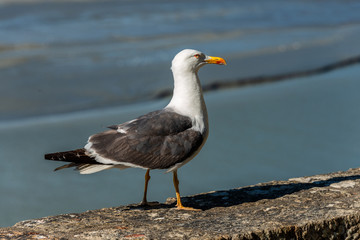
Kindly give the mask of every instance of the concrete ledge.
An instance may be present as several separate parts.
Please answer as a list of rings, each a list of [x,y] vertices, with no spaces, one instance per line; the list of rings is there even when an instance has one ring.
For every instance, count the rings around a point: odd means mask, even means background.
[[[346,171],[308,177],[294,178],[287,181],[275,181],[224,191],[216,191],[183,198],[183,202],[188,206],[204,209],[200,212],[179,211],[173,208],[175,199],[170,199],[165,203],[146,208],[133,205],[95,210],[77,214],[67,214],[19,222],[12,227],[6,228],[0,228],[0,239],[308,239],[360,239],[360,169],[351,169]]]

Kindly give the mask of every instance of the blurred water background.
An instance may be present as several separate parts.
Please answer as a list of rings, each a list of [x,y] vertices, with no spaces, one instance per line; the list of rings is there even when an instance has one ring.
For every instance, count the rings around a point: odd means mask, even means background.
[[[106,126],[123,122],[166,105],[170,98],[156,99],[159,93],[173,87],[170,63],[175,54],[185,48],[198,49],[210,55],[225,57],[229,66],[207,66],[200,70],[200,79],[204,85],[216,82],[230,82],[236,79],[304,71],[360,55],[360,2],[355,0],[302,1],[268,0],[200,1],[141,0],[87,1],[52,1],[0,0],[0,222],[0,226],[9,226],[21,220],[45,216],[134,203],[141,201],[145,171],[140,169],[111,170],[89,175],[82,175],[70,170],[52,172],[61,164],[43,160],[43,153],[81,148],[85,143],[89,135],[104,130]],[[179,170],[180,190],[183,195],[243,186],[260,182],[336,171],[359,167],[360,147],[360,66],[356,64],[330,72],[273,83],[207,92],[205,96],[209,110],[210,136],[200,155]],[[150,201],[163,201],[174,195],[172,176],[161,171],[152,171],[148,197]]]

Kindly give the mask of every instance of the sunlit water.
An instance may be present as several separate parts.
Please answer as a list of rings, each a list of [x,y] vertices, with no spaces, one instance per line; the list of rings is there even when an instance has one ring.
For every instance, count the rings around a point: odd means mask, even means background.
[[[97,108],[108,106],[115,106],[150,100],[161,90],[172,88],[172,78],[170,70],[170,62],[175,54],[185,48],[199,49],[210,55],[225,57],[229,64],[226,70],[212,67],[201,73],[204,85],[216,81],[226,81],[243,77],[274,74],[303,70],[320,66],[359,54],[360,30],[360,1],[300,1],[268,0],[254,1],[248,0],[220,1],[216,0],[198,1],[136,1],[114,0],[112,1],[95,1],[65,2],[61,1],[12,4],[8,1],[0,6],[0,76],[2,84],[0,90],[0,120]]]

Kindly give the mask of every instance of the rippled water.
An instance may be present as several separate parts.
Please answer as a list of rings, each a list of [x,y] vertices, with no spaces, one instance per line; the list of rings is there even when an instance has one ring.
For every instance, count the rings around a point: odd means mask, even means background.
[[[201,50],[210,55],[225,57],[229,63],[226,69],[210,68],[201,73],[203,84],[215,81],[227,81],[236,78],[271,74],[302,70],[322,65],[359,54],[358,45],[360,38],[360,5],[358,1],[284,1],[191,1],[123,1],[83,1],[77,2],[45,1],[16,4],[8,1],[0,5],[0,76],[2,83],[0,90],[0,120],[28,117],[126,104],[152,99],[161,90],[172,88],[172,78],[170,70],[170,61],[177,52],[185,48],[193,48]]]

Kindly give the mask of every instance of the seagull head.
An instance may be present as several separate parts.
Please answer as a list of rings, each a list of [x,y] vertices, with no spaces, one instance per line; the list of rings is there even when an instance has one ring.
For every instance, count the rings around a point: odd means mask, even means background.
[[[226,61],[222,58],[219,57],[209,56],[199,51],[191,49],[184,49],[175,56],[172,62],[172,66],[171,68],[173,71],[178,69],[184,71],[184,70],[196,72],[203,66],[207,64],[211,64],[226,65]]]

